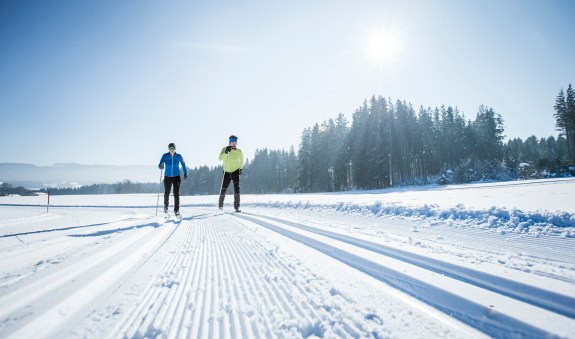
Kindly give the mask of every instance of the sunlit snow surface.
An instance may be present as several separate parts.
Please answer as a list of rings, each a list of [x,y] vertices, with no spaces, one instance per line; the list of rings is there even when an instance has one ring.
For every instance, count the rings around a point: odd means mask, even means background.
[[[49,212],[45,212],[47,197],[0,197],[0,337],[24,338],[59,337],[199,338],[388,337],[477,337],[548,336],[575,337],[575,178],[560,179],[464,185],[411,187],[389,190],[297,195],[242,195],[242,214],[231,213],[231,195],[223,213],[216,210],[217,196],[182,197],[182,221],[155,215],[158,195],[52,196]]]

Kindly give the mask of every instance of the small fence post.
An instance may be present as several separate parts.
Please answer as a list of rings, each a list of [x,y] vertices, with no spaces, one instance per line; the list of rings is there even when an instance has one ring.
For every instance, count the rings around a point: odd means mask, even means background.
[[[48,190],[47,201],[47,209],[46,213],[50,212],[49,211],[50,199],[50,190]]]

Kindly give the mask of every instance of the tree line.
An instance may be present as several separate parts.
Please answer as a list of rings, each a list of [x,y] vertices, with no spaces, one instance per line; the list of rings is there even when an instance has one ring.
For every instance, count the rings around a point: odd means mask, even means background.
[[[297,160],[297,156],[293,147],[288,151],[282,150],[256,149],[253,160],[247,159],[243,169],[243,173],[241,177],[241,193],[263,194],[270,193],[289,193],[293,192],[296,178]],[[223,175],[223,166],[210,167],[206,166],[201,166],[188,170],[189,179],[182,182],[180,189],[181,194],[188,195],[200,195],[219,194],[221,187]]]
[[[18,195],[23,196],[36,196],[37,194],[32,191],[25,188],[21,186],[13,186],[12,184],[3,182],[4,183],[0,183],[0,196]]]
[[[573,92],[570,85],[565,100],[565,109],[561,108],[557,124],[564,132],[557,137],[539,138],[533,136],[523,141],[519,137],[504,143],[503,117],[489,107],[481,106],[473,119],[469,119],[455,107],[419,108],[417,112],[411,104],[404,101],[373,97],[354,112],[350,125],[343,114],[306,129],[302,133],[298,156],[298,174],[295,186],[297,192],[316,192],[382,188],[406,185],[434,183],[462,183],[486,180],[503,180],[552,176],[573,174],[574,168],[568,164],[575,162],[571,140],[575,141],[573,110]]]
[[[503,117],[492,108],[481,105],[473,118],[467,118],[456,106],[420,107],[417,111],[411,103],[374,96],[365,102],[351,115],[351,122],[342,114],[303,130],[297,152],[293,147],[288,151],[263,149],[256,150],[254,158],[246,161],[241,179],[241,192],[254,194],[304,192],[327,192],[360,189],[374,189],[417,184],[440,183],[463,183],[487,180],[503,180],[537,178],[574,174],[575,158],[575,94],[570,84],[566,92],[561,90],[555,101],[555,117],[560,135],[543,138],[532,136],[524,140],[516,138],[504,142]],[[222,177],[222,166],[189,168],[189,179],[182,182],[180,192],[184,195],[206,195],[219,193]],[[157,183],[136,183],[127,180],[114,184],[102,184],[66,189],[52,189],[53,194],[156,193],[164,191],[162,185]]]
[[[120,182],[109,184],[102,183],[65,188],[58,188],[42,189],[39,191],[46,193],[49,191],[53,195],[80,195],[103,194],[117,194],[140,193],[151,193],[158,192],[159,183],[144,183],[136,182],[126,179]]]
[[[293,146],[289,151],[281,150],[270,150],[266,148],[256,150],[253,160],[246,160],[241,179],[241,192],[258,194],[275,193],[292,193],[294,189],[294,183],[296,178],[297,156]],[[163,193],[163,183],[140,183],[127,180],[118,183],[110,184],[96,184],[70,188],[51,188],[50,193],[56,195],[99,194],[146,193]],[[222,182],[222,176],[223,170],[222,166],[200,166],[188,170],[189,178],[181,182],[180,191],[181,195],[202,195],[219,194]],[[43,188],[43,193],[49,190]]]
[[[491,108],[481,106],[474,120],[466,120],[464,115],[456,108],[443,106],[435,109],[421,107],[417,113],[411,104],[398,100],[394,103],[390,99],[372,97],[370,101],[364,101],[363,105],[354,112],[350,126],[342,113],[335,119],[330,119],[305,130],[302,135],[299,151],[299,161],[297,190],[303,192],[336,191],[355,189],[366,189],[383,188],[411,184],[422,184],[427,183],[443,171],[454,170],[461,166],[471,169],[479,166],[491,166],[502,160],[503,150],[502,140],[503,136],[502,117]]]

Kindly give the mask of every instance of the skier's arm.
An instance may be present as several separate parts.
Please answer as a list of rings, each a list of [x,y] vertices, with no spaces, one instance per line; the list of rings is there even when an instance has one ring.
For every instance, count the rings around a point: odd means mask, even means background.
[[[226,154],[225,151],[226,148],[225,147],[223,148],[222,149],[220,153],[219,158],[220,161],[224,161],[229,155],[230,154]]]
[[[243,169],[244,160],[243,153],[240,149],[240,169]]]
[[[185,177],[186,176],[188,175],[187,169],[186,165],[182,156],[180,156],[180,162],[182,166]]]
[[[158,165],[158,168],[162,169],[164,168],[164,164],[165,160],[164,161],[164,156],[163,154]]]

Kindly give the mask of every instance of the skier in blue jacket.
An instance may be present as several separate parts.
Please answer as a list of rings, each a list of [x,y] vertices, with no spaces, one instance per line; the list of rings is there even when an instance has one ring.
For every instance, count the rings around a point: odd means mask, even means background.
[[[186,165],[182,156],[174,151],[176,148],[174,143],[168,144],[169,152],[162,155],[160,162],[158,166],[161,170],[165,168],[164,185],[165,190],[164,195],[164,213],[168,213],[169,197],[172,185],[174,189],[174,212],[177,217],[180,217],[179,206],[179,191],[181,180],[179,166],[181,163],[184,174],[184,181],[188,176]]]

